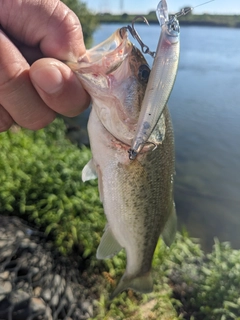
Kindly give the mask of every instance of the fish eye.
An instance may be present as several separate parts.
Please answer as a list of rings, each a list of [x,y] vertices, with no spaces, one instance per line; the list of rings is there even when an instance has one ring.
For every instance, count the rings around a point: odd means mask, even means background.
[[[150,68],[145,64],[144,64],[140,66],[138,72],[138,79],[142,82],[147,83],[149,78],[150,72]]]

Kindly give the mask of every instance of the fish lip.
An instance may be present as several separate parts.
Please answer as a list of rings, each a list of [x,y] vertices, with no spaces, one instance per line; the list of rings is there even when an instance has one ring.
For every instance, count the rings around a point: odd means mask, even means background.
[[[126,155],[129,154],[129,159],[132,160],[133,160],[137,157],[135,157],[131,159],[130,157],[131,153],[130,144],[128,144],[118,138],[114,137],[107,129],[108,128],[105,128],[112,137],[111,140],[110,139],[112,146],[113,144],[115,148],[122,149],[125,151],[127,151]],[[137,156],[142,155],[147,153],[152,152],[157,148],[159,144],[161,144],[162,143],[156,144],[151,142],[147,142],[141,150],[137,155]]]
[[[88,50],[85,54],[78,58],[77,62],[71,62],[67,61],[66,64],[74,71],[80,75],[86,73],[90,73],[101,68],[101,73],[108,74],[117,69],[129,54],[132,49],[132,44],[129,39],[127,29],[125,33],[121,30],[125,29],[123,28],[116,30],[110,37],[99,44]]]

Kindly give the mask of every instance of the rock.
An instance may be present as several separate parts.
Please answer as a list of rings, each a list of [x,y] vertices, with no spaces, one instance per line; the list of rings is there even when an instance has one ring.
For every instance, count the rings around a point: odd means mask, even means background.
[[[59,303],[59,296],[60,298],[59,294],[54,294],[51,300],[51,306],[53,307],[57,307]]]
[[[2,301],[6,296],[8,294],[12,291],[12,285],[10,281],[0,281],[0,301]]]
[[[89,290],[91,290],[91,284],[88,276],[81,276],[79,270],[80,266],[77,258],[62,257],[45,237],[42,233],[31,229],[23,224],[17,217],[10,217],[0,216],[1,221],[0,228],[0,320],[23,320],[27,319],[38,320],[75,320],[88,319],[93,316],[93,300],[89,295]]]
[[[7,246],[8,244],[7,238],[6,240],[0,240],[0,248],[3,248]]]
[[[37,314],[39,316],[43,316],[47,317],[43,319],[50,320],[52,319],[51,313],[51,309],[46,305],[42,299],[36,298],[31,298],[29,304],[29,314],[33,316],[35,314]]]
[[[29,300],[30,299],[30,295],[27,293],[19,289],[20,290],[14,291],[12,291],[10,295],[10,299],[9,300],[12,305],[16,305],[21,304]]]
[[[32,241],[29,240],[31,239],[23,239],[20,244],[20,248],[23,249],[27,248],[29,251],[29,249],[33,251],[34,250],[36,250],[37,246],[37,244],[32,242]]]
[[[92,303],[90,303],[87,299],[85,302],[84,300],[81,304],[81,307],[82,311],[90,317],[94,316],[93,315],[93,308]]]
[[[67,298],[69,303],[74,303],[74,299],[73,292],[70,286],[68,284],[66,288],[65,294]]]
[[[52,297],[51,290],[49,289],[45,289],[44,291],[43,289],[41,296],[45,301],[49,302],[50,301]]]
[[[35,297],[40,297],[42,290],[42,288],[38,286],[39,287],[34,288],[34,291],[33,292]]]
[[[9,278],[10,272],[9,271],[5,271],[5,272],[0,273],[0,279],[3,280],[7,280]]]
[[[16,232],[16,238],[20,238],[18,240],[25,238],[23,237],[25,236],[23,231],[19,230]],[[27,240],[26,238],[25,240]]]

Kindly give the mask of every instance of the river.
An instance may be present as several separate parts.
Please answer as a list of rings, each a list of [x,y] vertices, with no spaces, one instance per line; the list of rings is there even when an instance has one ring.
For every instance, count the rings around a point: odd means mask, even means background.
[[[240,29],[209,27],[190,27],[181,27],[181,51],[178,75],[169,102],[169,106],[172,116],[175,135],[176,161],[175,198],[179,222],[179,230],[185,227],[191,236],[200,238],[204,249],[210,250],[215,236],[222,241],[230,241],[235,248],[240,248],[240,96]],[[155,50],[161,28],[157,25],[150,26],[138,25],[136,27],[144,42],[149,46],[151,50]],[[94,35],[94,44],[103,41],[122,25],[116,24],[101,25]],[[149,55],[146,60],[152,65],[152,59]]]

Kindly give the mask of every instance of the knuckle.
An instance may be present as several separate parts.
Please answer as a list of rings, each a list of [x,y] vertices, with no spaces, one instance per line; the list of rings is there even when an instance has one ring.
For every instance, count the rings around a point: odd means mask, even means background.
[[[13,122],[13,120],[6,110],[0,105],[0,132],[2,132],[6,131],[12,126]]]
[[[11,69],[7,66],[1,65],[0,72],[0,91],[4,91],[10,88],[14,88],[14,86],[13,86],[16,81],[22,74],[26,70],[22,68],[20,64],[16,63],[14,63],[14,67],[12,63],[11,68]]]

